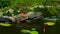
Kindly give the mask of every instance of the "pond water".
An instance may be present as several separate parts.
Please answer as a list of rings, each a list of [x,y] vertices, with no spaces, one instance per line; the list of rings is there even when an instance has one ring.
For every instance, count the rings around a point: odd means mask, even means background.
[[[43,24],[44,22],[39,21],[37,19],[36,22],[35,21],[32,21],[33,23],[21,23],[19,24],[19,27],[17,27],[15,25],[9,26],[8,28],[7,26],[0,26],[0,32],[1,34],[29,34],[30,33],[30,34],[34,34],[33,32],[38,32],[38,34],[57,34],[57,33],[60,33],[59,30],[60,29],[60,23],[58,23],[59,21],[57,21],[55,25],[52,26],[45,25],[46,31],[45,33],[43,32],[43,27],[44,25]],[[23,33],[23,32],[21,32],[21,30],[25,29],[25,32],[26,32],[26,29],[29,33]],[[34,29],[31,28],[36,28],[36,30],[34,31]],[[46,22],[46,21],[45,21]],[[51,23],[50,23],[51,24]],[[37,34],[37,33],[36,34]]]

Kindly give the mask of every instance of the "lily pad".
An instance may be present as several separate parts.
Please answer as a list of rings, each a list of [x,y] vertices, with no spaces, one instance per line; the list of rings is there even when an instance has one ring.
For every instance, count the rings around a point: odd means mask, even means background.
[[[5,23],[0,23],[1,26],[11,26],[11,24]]]
[[[24,29],[20,31],[24,33],[29,33],[30,31],[31,30],[27,30]]]
[[[38,34],[38,32],[36,31],[32,31],[29,33],[34,34]]]
[[[47,22],[43,24],[50,26],[52,26],[56,24],[53,22]]]
[[[35,28],[30,29],[34,31],[37,29]]]
[[[34,34],[38,34],[38,32],[36,31],[32,31],[23,29],[22,31],[21,29],[21,32],[26,33]]]

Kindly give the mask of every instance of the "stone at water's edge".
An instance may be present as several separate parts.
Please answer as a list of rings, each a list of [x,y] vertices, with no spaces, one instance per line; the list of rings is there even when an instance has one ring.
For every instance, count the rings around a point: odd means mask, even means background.
[[[28,12],[27,14],[29,18],[40,17],[41,17],[42,13],[40,12]]]

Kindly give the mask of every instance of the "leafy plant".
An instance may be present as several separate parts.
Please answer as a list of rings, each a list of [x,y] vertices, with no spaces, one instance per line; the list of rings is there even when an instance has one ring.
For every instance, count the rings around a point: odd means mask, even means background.
[[[5,11],[3,14],[3,16],[6,16],[7,15]]]
[[[12,16],[12,15],[8,10],[7,15],[8,16]]]
[[[8,7],[10,4],[10,0],[0,0],[0,8]]]
[[[16,8],[14,8],[14,10],[12,14],[17,15],[18,13],[18,9]]]

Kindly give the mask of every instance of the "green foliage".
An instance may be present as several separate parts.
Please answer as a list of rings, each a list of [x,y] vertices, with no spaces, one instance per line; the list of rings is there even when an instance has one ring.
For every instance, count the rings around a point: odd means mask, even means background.
[[[11,14],[8,10],[8,12],[4,12],[3,15],[4,16],[12,16],[12,12]]]
[[[27,7],[23,10],[26,10],[28,12],[33,10],[29,7]]]
[[[7,15],[5,11],[3,14],[3,16],[6,16]]]
[[[35,10],[33,11],[38,12],[39,11],[43,13],[43,15],[41,16],[46,17],[51,16],[51,14],[48,9],[50,9],[48,7],[44,7],[42,8],[38,7],[33,9]]]
[[[17,15],[18,13],[15,9],[13,13],[15,15]]]
[[[8,10],[7,15],[8,16],[12,16],[12,15]]]
[[[40,11],[40,8],[38,7],[36,8],[34,8],[35,13],[36,11]]]
[[[10,4],[10,0],[0,0],[0,8],[8,7]]]
[[[45,8],[36,7],[38,8],[34,8],[34,11],[39,11],[44,12],[48,11],[48,7],[43,7]]]
[[[56,7],[55,10],[57,10],[60,14],[60,7]]]
[[[0,12],[0,17],[4,16],[3,15],[3,12]]]
[[[18,13],[18,9],[16,8],[14,8],[14,10],[12,14],[17,15]]]
[[[23,4],[21,5],[25,7],[30,6],[41,5],[43,5],[46,0],[37,0],[39,1],[35,0],[15,0],[16,4],[17,3]]]

